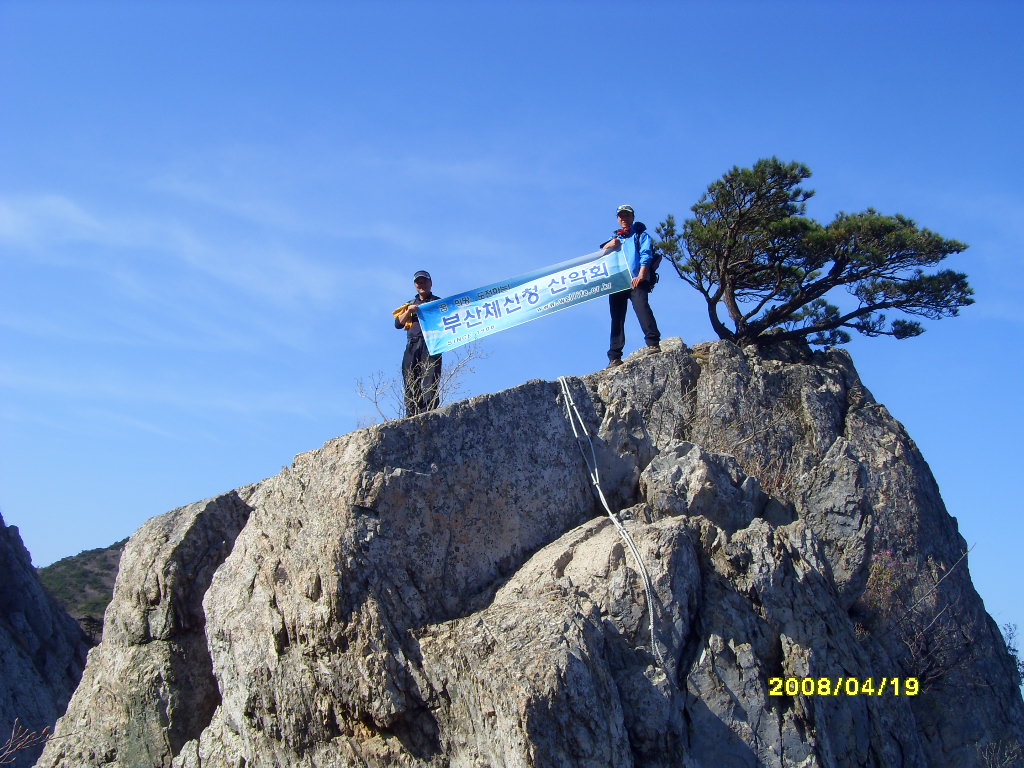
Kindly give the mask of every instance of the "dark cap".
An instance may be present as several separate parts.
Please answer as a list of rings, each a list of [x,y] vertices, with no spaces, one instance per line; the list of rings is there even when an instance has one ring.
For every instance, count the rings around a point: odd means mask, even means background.
[[[629,205],[620,205],[617,210],[617,214],[627,213],[631,215],[635,215],[634,209]]]
[[[430,274],[427,271],[421,270],[415,273],[413,277],[414,282],[417,279],[422,277],[432,281]]]

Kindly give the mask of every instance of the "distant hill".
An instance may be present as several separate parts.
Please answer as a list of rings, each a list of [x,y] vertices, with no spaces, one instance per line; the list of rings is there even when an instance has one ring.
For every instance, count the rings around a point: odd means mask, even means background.
[[[79,622],[93,644],[99,643],[104,612],[111,599],[122,552],[128,540],[124,539],[105,548],[86,550],[76,555],[64,558],[48,566],[36,570],[44,587],[63,608]]]

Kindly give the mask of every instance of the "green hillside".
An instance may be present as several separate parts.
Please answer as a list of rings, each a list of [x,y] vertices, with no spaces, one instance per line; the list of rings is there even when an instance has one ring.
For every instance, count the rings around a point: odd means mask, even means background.
[[[77,620],[95,644],[100,639],[104,611],[111,598],[121,554],[128,539],[124,539],[105,548],[88,550],[60,560],[50,565],[37,570],[41,582],[45,588],[64,609]]]

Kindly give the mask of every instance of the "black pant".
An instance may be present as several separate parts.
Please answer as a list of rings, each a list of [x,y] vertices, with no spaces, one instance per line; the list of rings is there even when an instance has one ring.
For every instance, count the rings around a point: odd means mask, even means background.
[[[649,304],[650,283],[645,280],[637,288],[609,295],[611,322],[610,347],[608,351],[609,360],[621,359],[625,341],[625,321],[628,303],[632,302],[633,308],[645,337],[645,341],[648,346],[659,345],[661,336],[654,315]]]
[[[404,399],[407,417],[438,408],[440,395],[439,389],[442,355],[430,355],[423,337],[415,337],[408,340],[403,359]]]

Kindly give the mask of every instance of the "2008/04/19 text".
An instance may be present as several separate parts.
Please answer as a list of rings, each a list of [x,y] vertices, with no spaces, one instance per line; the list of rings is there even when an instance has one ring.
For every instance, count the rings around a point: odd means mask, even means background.
[[[811,696],[853,696],[862,695],[867,696],[898,695],[915,696],[920,692],[919,682],[916,677],[901,678],[897,677],[866,678],[842,677],[835,679],[824,677],[773,677],[768,679],[769,689],[769,696],[794,696],[798,695]]]

